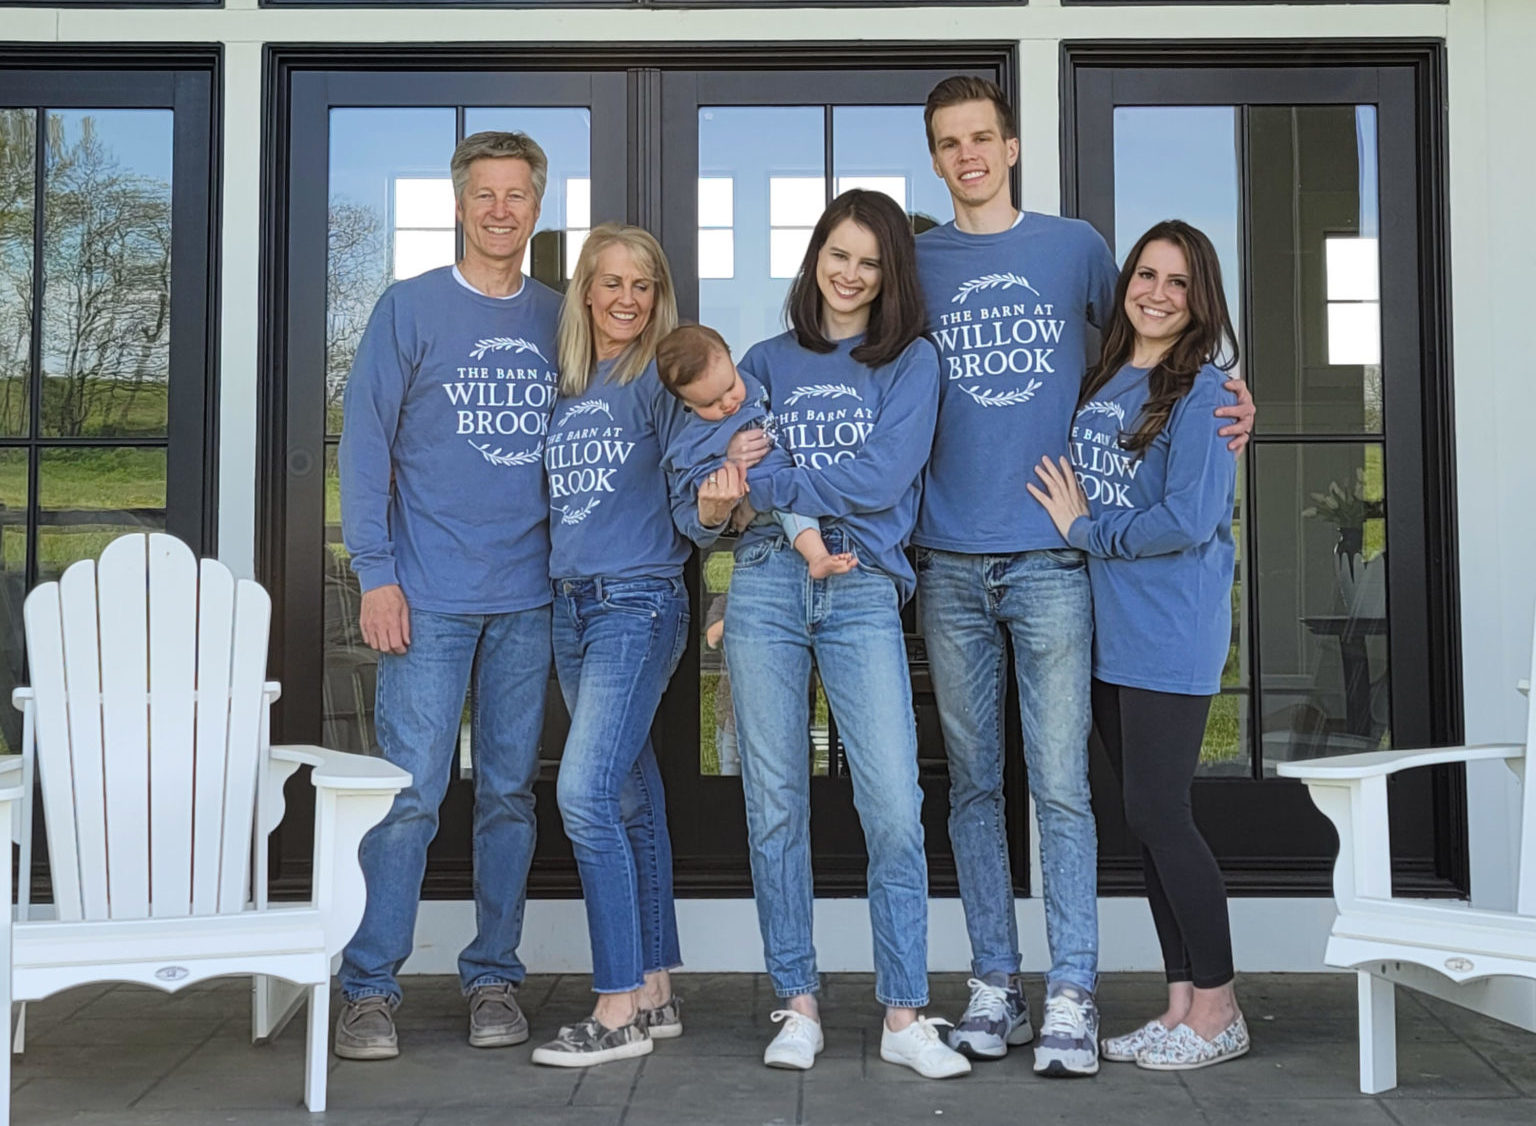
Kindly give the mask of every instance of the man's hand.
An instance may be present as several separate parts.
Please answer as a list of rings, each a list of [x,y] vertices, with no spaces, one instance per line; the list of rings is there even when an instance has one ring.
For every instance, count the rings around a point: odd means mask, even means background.
[[[408,604],[399,585],[389,584],[372,589],[362,595],[359,623],[364,642],[377,651],[403,656],[410,644],[410,618]]]
[[[708,476],[698,490],[698,517],[700,524],[707,528],[713,528],[724,523],[737,503],[746,493],[748,488],[745,471],[729,459]]]
[[[1064,541],[1075,519],[1089,515],[1088,503],[1069,463],[1065,457],[1059,459],[1059,465],[1053,463],[1049,457],[1044,457],[1034,471],[1044,487],[1031,483],[1026,484],[1027,491],[1046,508]]]
[[[735,463],[744,471],[758,464],[768,452],[772,444],[767,432],[759,428],[754,427],[740,429],[732,437],[727,447],[726,456],[728,460]]]
[[[1249,442],[1254,423],[1256,409],[1252,395],[1246,383],[1238,377],[1225,382],[1226,389],[1237,395],[1240,402],[1232,406],[1219,408],[1214,413],[1217,418],[1233,418],[1234,422],[1218,430],[1219,436],[1231,438],[1227,447],[1235,453],[1241,452]]]

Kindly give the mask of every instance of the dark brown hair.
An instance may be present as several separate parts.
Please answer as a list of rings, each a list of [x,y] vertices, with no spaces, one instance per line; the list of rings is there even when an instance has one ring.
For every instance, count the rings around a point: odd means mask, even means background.
[[[932,123],[933,117],[938,110],[973,101],[988,101],[993,104],[1003,139],[1010,140],[1018,137],[1013,109],[1003,92],[995,83],[983,78],[964,75],[955,75],[940,81],[929,93],[924,106],[924,120],[930,154],[935,151],[936,144]]]
[[[730,356],[729,346],[716,330],[699,324],[685,324],[678,327],[661,340],[656,349],[656,361],[659,378],[664,387],[675,394],[682,388],[696,381],[708,367],[711,357],[717,352]]]
[[[917,278],[914,240],[907,215],[888,195],[864,189],[851,189],[836,197],[823,213],[813,231],[796,278],[786,299],[786,314],[799,344],[812,352],[829,353],[836,347],[822,332],[822,298],[817,277],[817,260],[833,229],[847,219],[873,234],[877,242],[881,272],[881,287],[871,306],[865,339],[850,352],[854,360],[869,367],[880,367],[895,360],[924,330],[927,316]]]
[[[1125,311],[1126,294],[1145,248],[1154,241],[1166,241],[1181,249],[1188,266],[1187,308],[1190,322],[1148,375],[1149,395],[1137,417],[1136,430],[1120,439],[1122,449],[1143,453],[1164,429],[1178,400],[1189,392],[1200,369],[1208,363],[1225,372],[1237,365],[1238,351],[1221,279],[1218,255],[1208,237],[1200,230],[1180,220],[1164,220],[1143,234],[1127,257],[1116,284],[1109,323],[1098,363],[1084,377],[1078,404],[1081,409],[1134,355],[1136,333]]]

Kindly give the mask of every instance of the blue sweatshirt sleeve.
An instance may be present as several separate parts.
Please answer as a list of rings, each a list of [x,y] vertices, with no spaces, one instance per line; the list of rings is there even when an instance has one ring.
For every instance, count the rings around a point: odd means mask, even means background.
[[[898,358],[889,389],[881,403],[875,426],[855,456],[814,472],[791,465],[772,471],[749,472],[750,500],[756,511],[784,511],[815,518],[884,511],[896,505],[912,486],[928,461],[937,417],[939,393],[939,370],[937,352],[928,340],[920,339]]]
[[[658,382],[654,405],[657,440],[662,453],[662,468],[667,478],[670,507],[674,524],[680,533],[701,547],[710,548],[729,524],[728,520],[715,527],[706,527],[698,520],[697,489],[689,485],[690,470],[697,467],[689,464],[693,459],[687,447],[691,446],[688,423],[689,418],[680,402]]]
[[[343,399],[343,428],[338,455],[343,540],[363,592],[398,582],[388,516],[391,490],[391,450],[399,423],[401,410],[412,372],[412,359],[398,337],[394,294],[386,293],[375,307],[354,358]]]
[[[1209,541],[1223,520],[1229,517],[1236,464],[1217,431],[1220,421],[1210,417],[1215,407],[1236,400],[1216,383],[1201,376],[1182,403],[1177,404],[1168,425],[1169,449],[1162,499],[1146,508],[1102,510],[1096,517],[1079,516],[1070,527],[1066,539],[1071,546],[1098,557],[1130,559],[1181,552]]]
[[[1112,318],[1112,307],[1119,271],[1110,248],[1096,229],[1089,227],[1088,236],[1093,247],[1087,258],[1089,265],[1087,288],[1088,319],[1096,328],[1105,329]]]

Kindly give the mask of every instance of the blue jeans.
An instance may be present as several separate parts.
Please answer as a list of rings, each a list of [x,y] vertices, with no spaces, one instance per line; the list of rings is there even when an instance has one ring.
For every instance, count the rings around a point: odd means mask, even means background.
[[[1090,722],[1092,603],[1085,558],[1076,549],[1047,549],[1004,555],[974,555],[916,549],[920,616],[951,774],[949,828],[976,974],[1016,972],[1021,963],[1003,801],[1003,712],[1006,687],[1005,631],[1013,644],[1027,776],[1038,817],[1046,923],[1052,966],[1045,980],[1093,991],[1098,973],[1097,838],[1089,791],[1087,744]]]
[[[381,654],[377,672],[376,726],[382,757],[412,773],[412,784],[398,794],[384,820],[365,835],[359,851],[368,897],[362,923],[344,951],[338,979],[348,1000],[379,994],[398,1004],[401,994],[396,974],[411,951],[428,845],[437,834],[439,809],[455,766],[466,691],[472,678],[475,686],[472,731],[474,802],[473,849],[477,935],[459,957],[460,984],[466,992],[480,984],[522,982],[526,971],[516,952],[521,937],[527,877],[536,839],[533,786],[538,770],[538,749],[550,663],[550,608],[546,606],[519,612],[481,615],[410,612],[411,644],[404,655]]]
[[[725,653],[731,676],[749,831],[754,891],[769,974],[779,998],[817,992],[819,982],[812,936],[813,891],[810,846],[809,679],[813,654],[847,751],[855,798],[869,856],[868,880],[877,998],[887,1006],[917,1008],[927,1004],[927,875],[911,691],[896,586],[889,577],[867,568],[812,582],[805,561],[780,537],[749,544],[737,554],[725,619]],[[826,532],[830,552],[846,550],[836,529]]]
[[[689,616],[685,587],[680,577],[664,579],[567,579],[555,581],[554,654],[561,690],[572,720],[558,775],[557,798],[582,881],[593,961],[593,989],[600,993],[629,992],[643,986],[644,974],[680,965],[664,793],[650,734],[658,703],[687,644]]]

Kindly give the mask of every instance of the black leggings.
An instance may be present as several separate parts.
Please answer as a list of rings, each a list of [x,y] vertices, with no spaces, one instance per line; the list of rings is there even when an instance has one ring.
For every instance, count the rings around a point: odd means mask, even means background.
[[[1173,694],[1110,684],[1095,679],[1092,684],[1093,721],[1122,786],[1123,805],[1128,827],[1142,843],[1146,888],[1169,982],[1190,982],[1198,988],[1217,988],[1234,978],[1229,921],[1224,883],[1217,862],[1192,817],[1191,794],[1211,697]]]

